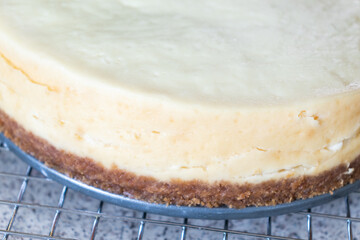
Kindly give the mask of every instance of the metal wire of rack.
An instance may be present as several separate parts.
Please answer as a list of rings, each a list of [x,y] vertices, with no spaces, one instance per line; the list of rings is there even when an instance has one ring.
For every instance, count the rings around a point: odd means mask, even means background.
[[[322,239],[356,239],[360,232],[354,225],[360,222],[360,190],[346,197],[320,207],[286,215],[259,219],[210,221],[203,220],[183,219],[159,216],[124,209],[105,202],[96,200],[73,191],[43,176],[35,170],[23,163],[9,152],[5,144],[0,144],[0,236],[3,240],[10,239],[55,239],[59,240],[80,239],[184,239],[265,239],[269,240]],[[36,191],[48,191],[53,194],[42,194]],[[92,208],[87,207],[88,203],[93,204]],[[40,188],[34,191],[34,185]],[[50,199],[55,200],[49,204]]]

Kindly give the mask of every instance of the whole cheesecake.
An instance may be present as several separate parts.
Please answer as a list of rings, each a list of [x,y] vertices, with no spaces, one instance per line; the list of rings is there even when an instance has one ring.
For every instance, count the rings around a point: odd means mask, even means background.
[[[22,149],[52,167],[88,184],[129,197],[157,203],[212,207],[225,206],[237,208],[279,204],[330,192],[360,178],[360,1],[262,0],[191,1],[161,0],[68,0],[0,0],[0,130]]]

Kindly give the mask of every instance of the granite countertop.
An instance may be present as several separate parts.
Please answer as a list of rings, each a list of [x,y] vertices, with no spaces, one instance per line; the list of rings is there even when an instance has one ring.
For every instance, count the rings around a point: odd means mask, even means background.
[[[21,200],[22,204],[18,209],[10,231],[39,235],[45,235],[49,234],[63,188],[63,186],[55,182],[47,180],[36,170],[32,170],[26,189]],[[63,206],[67,211],[61,212],[56,225],[54,236],[63,238],[90,239],[95,218],[90,214],[78,214],[85,211],[93,212],[98,210],[100,201],[68,189]],[[14,206],[11,202],[16,202],[23,182],[22,176],[26,173],[28,166],[11,153],[5,150],[0,150],[0,225],[0,237],[2,238],[14,211]],[[105,202],[102,208],[103,213],[113,216],[121,216],[117,218],[100,218],[96,230],[95,239],[136,239],[141,221],[133,218],[141,218],[143,213],[122,208]],[[288,214],[272,218],[272,235],[298,239],[308,239],[307,226],[307,216],[303,214]],[[334,219],[312,216],[312,239],[348,239],[347,221],[343,219]],[[180,225],[170,226],[159,224],[159,221],[169,221],[181,224],[183,219],[148,214],[145,218],[154,220],[154,223],[145,223],[143,239],[180,239],[182,229]],[[268,218],[259,219],[231,220],[228,226],[230,230],[261,234],[266,234]],[[346,203],[344,197],[325,205],[313,208],[312,212],[322,213],[342,216],[346,216]],[[189,228],[186,233],[186,239],[223,239],[223,233]],[[360,217],[360,193],[353,193],[349,195],[351,217]],[[222,229],[225,221],[201,220],[189,219],[187,224]],[[360,222],[352,221],[352,227],[353,239],[360,239]],[[227,239],[261,239],[242,235],[229,234]],[[8,239],[37,239],[32,236],[10,235]],[[49,206],[54,208],[43,207]]]

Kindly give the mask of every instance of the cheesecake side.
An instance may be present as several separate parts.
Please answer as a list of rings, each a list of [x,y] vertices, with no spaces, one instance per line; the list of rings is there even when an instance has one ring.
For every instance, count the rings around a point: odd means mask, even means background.
[[[220,108],[190,106],[167,102],[160,104],[158,99],[147,99],[139,105],[134,104],[140,99],[124,102],[125,96],[112,94],[84,84],[79,88],[67,84],[75,80],[63,78],[61,82],[45,85],[31,72],[26,71],[27,67],[19,65],[15,58],[6,57],[0,58],[1,78],[1,115],[3,132],[22,149],[52,167],[93,186],[134,198],[159,203],[184,205],[222,206],[237,207],[271,205],[309,197],[329,192],[358,179],[358,171],[360,143],[359,125],[360,113],[360,94],[356,91],[308,102],[299,106],[290,105],[261,108]],[[139,147],[131,152],[120,147],[131,144]],[[125,138],[113,129],[131,133],[131,138]],[[110,146],[105,143],[107,139],[113,139]],[[190,144],[195,150],[189,153]],[[81,118],[85,114],[89,117],[85,120]],[[55,76],[66,76],[60,72]],[[169,121],[164,124],[165,115]]]
[[[269,206],[307,198],[331,192],[341,187],[360,179],[360,156],[346,164],[341,164],[316,176],[306,175],[299,177],[290,177],[266,181],[256,184],[238,184],[225,181],[220,181],[210,184],[200,180],[184,181],[180,179],[173,179],[169,181],[160,181],[152,177],[139,176],[131,172],[124,171],[115,167],[108,169],[89,158],[83,158],[67,152],[57,149],[46,141],[27,131],[6,115],[4,112],[0,111],[0,128],[3,133],[23,150],[32,155],[49,166],[71,177],[83,182],[110,192],[121,194],[128,197],[155,203],[188,206],[195,206],[243,208],[249,206]]]

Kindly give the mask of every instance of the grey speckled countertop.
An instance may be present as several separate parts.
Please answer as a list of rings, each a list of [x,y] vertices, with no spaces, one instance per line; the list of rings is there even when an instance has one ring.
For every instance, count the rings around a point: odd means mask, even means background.
[[[50,231],[63,187],[55,182],[44,179],[39,172],[32,170],[28,184],[10,230],[15,234],[9,235],[8,239],[36,239],[35,235],[47,236]],[[81,239],[91,239],[93,225],[95,218],[91,215],[99,209],[99,201],[69,189],[66,195],[63,208],[67,210],[60,213],[53,237]],[[0,154],[0,235],[2,239],[14,211],[14,204],[17,200],[19,192],[23,183],[23,176],[29,167],[7,151],[1,149]],[[114,217],[109,218],[101,217],[97,225],[95,239],[137,239],[140,222],[137,218],[142,218],[142,213],[122,208],[108,203],[103,203],[102,212]],[[149,214],[145,217],[155,221],[145,224],[142,239],[180,239],[182,230],[181,224],[185,220],[177,218],[166,217]],[[308,239],[307,224],[307,216],[303,214],[289,214],[271,218],[272,235],[298,239]],[[312,239],[348,239],[347,221],[343,219],[330,218],[318,216],[312,216]],[[187,228],[186,239],[223,239],[223,232],[206,231],[199,229],[200,226],[220,229],[224,228],[224,221],[200,220],[189,219],[188,224],[199,226],[198,228]],[[229,221],[228,230],[260,234],[266,234],[268,219],[263,218],[259,219],[237,220]],[[322,206],[313,208],[312,212],[328,214],[339,216],[346,216],[346,203],[344,198]],[[351,217],[360,218],[360,193],[354,193],[349,196]],[[351,222],[353,239],[360,239],[360,221],[355,219]],[[227,239],[267,239],[235,234],[229,234]],[[163,221],[175,222],[175,226],[169,226],[165,224],[159,224]],[[82,214],[86,211],[90,214]]]

